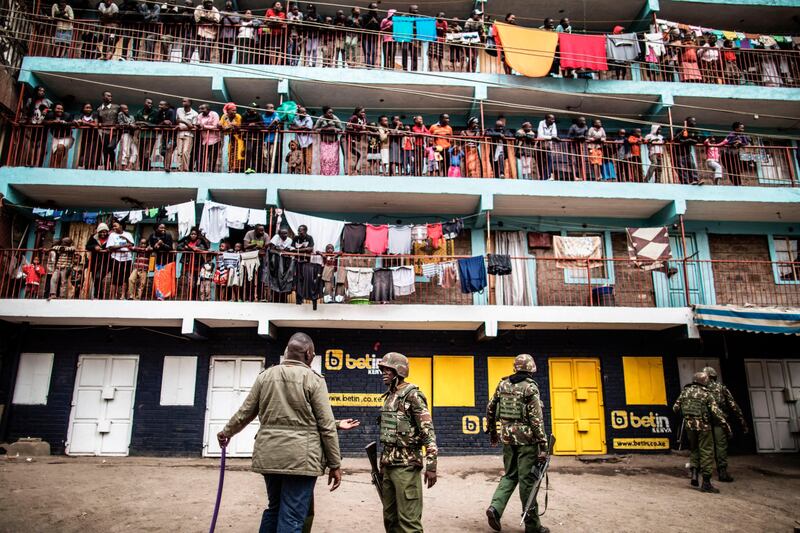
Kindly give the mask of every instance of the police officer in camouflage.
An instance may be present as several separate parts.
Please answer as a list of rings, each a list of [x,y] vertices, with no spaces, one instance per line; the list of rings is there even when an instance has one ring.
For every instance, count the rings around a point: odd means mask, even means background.
[[[535,481],[531,471],[536,463],[545,461],[548,453],[539,389],[533,378],[536,368],[533,357],[528,354],[519,354],[514,361],[514,374],[502,379],[487,407],[487,432],[494,447],[501,440],[503,444],[503,457],[505,473],[501,479],[486,513],[490,527],[496,531],[502,530],[500,520],[508,502],[518,484],[521,501],[524,507]],[[541,526],[536,502],[526,517],[525,533],[546,533],[550,529]],[[500,434],[498,437],[497,428],[498,421],[500,425]]]
[[[379,362],[384,384],[389,388],[385,394],[380,419],[380,440],[382,447],[380,462],[383,479],[382,490],[384,525],[387,533],[411,533],[422,532],[422,481],[420,473],[424,466],[425,485],[430,488],[436,483],[437,449],[432,419],[425,396],[417,386],[405,381],[409,373],[409,360],[401,353],[389,352]]]
[[[707,387],[713,396],[715,401],[725,415],[727,422],[733,414],[738,420],[744,434],[749,432],[748,426],[741,409],[735,401],[731,393],[727,387],[718,381],[718,376],[716,370],[711,367],[706,367],[701,371],[709,375],[709,383]],[[715,455],[719,481],[724,482],[732,482],[733,479],[728,472],[728,437],[723,428],[715,424],[712,424],[712,429],[714,440]]]
[[[673,406],[674,411],[684,417],[685,430],[690,444],[691,486],[698,486],[698,469],[702,476],[702,484],[700,488],[702,492],[718,493],[720,491],[711,484],[711,476],[713,471],[714,451],[712,424],[718,424],[730,436],[731,430],[722,412],[708,388],[709,378],[705,372],[698,372],[693,375],[693,383],[686,385]]]

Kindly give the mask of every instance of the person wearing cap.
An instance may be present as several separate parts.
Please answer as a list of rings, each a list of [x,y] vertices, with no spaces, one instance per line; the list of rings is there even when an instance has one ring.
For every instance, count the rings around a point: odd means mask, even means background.
[[[381,411],[380,422],[380,440],[382,447],[380,462],[382,477],[381,489],[383,506],[384,527],[388,533],[401,532],[422,532],[422,480],[420,474],[424,466],[425,485],[430,489],[436,482],[437,457],[438,453],[432,420],[426,397],[417,386],[405,381],[409,373],[409,359],[398,352],[389,352],[379,362],[383,382],[388,388]]]
[[[502,441],[503,449],[504,473],[486,511],[489,526],[496,531],[501,531],[500,521],[507,504],[519,484],[519,494],[524,508],[535,482],[532,470],[536,463],[545,461],[549,452],[544,426],[542,405],[538,386],[533,377],[537,367],[533,358],[530,354],[519,354],[513,362],[514,374],[501,379],[487,407],[487,431],[492,447]],[[549,529],[541,525],[535,500],[525,519],[525,533],[547,533]],[[499,422],[500,433],[496,430]]]
[[[713,472],[714,450],[712,424],[717,424],[724,429],[727,435],[731,436],[731,430],[722,412],[708,388],[709,378],[705,372],[696,372],[693,377],[693,382],[686,385],[673,406],[673,411],[683,417],[683,423],[690,447],[690,485],[696,488],[699,484],[698,474],[702,474],[702,484],[699,491],[710,493],[719,493],[719,490],[711,484],[711,476]]]
[[[745,435],[749,433],[749,427],[741,409],[734,399],[730,391],[725,385],[718,381],[718,374],[713,367],[707,366],[701,371],[708,375],[709,381],[707,388],[726,417],[726,421],[730,420],[731,416],[735,416]],[[721,425],[711,423],[714,440],[715,455],[719,482],[731,482],[735,480],[728,472],[728,436]]]

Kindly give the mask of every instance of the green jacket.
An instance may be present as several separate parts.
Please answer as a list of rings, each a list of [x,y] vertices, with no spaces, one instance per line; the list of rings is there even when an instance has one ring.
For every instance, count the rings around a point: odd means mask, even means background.
[[[539,390],[537,385],[532,378],[517,374],[502,379],[498,386],[487,407],[487,433],[496,432],[497,422],[500,422],[500,439],[503,444],[516,445],[529,445],[538,444],[543,451],[547,451],[547,437],[544,430],[543,413]]]
[[[230,420],[222,432],[229,437],[239,432],[258,416],[260,423],[254,446],[252,470],[264,474],[280,474],[314,476],[322,476],[326,467],[331,469],[340,468],[341,460],[336,424],[329,401],[325,379],[302,362],[286,360],[280,365],[268,368],[259,375],[249,394],[238,411]]]

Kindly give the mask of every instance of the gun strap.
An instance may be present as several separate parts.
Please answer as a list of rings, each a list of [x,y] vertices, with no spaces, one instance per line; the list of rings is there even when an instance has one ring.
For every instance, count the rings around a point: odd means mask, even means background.
[[[547,510],[549,494],[549,473],[545,473],[545,491],[544,508],[539,514],[538,512],[538,516],[543,516]]]

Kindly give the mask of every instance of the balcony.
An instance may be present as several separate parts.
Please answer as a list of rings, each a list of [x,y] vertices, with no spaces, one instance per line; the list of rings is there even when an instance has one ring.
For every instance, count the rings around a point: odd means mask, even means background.
[[[718,148],[721,170],[715,172],[708,162],[709,148],[701,143],[689,149],[671,141],[657,147],[663,150],[660,164],[650,156],[647,145],[642,145],[641,157],[622,154],[623,141],[591,143],[563,139],[559,142],[538,139],[459,134],[451,137],[416,134],[389,129],[381,132],[267,131],[258,126],[196,131],[188,144],[180,142],[187,132],[171,127],[79,127],[70,121],[41,125],[14,125],[6,166],[58,169],[198,172],[238,174],[270,174],[453,178],[484,178],[543,181],[767,187],[797,187],[798,183],[795,164],[797,147],[763,145],[770,139],[757,139],[751,146]],[[295,142],[299,151],[290,150]]]
[[[251,65],[399,70],[427,73],[511,74],[501,55],[482,44],[463,44],[454,41],[430,43],[422,42],[384,44],[385,33],[349,29],[342,26],[322,27],[318,24],[304,22],[282,23],[259,22],[271,32],[254,31],[248,39],[227,38],[199,39],[195,26],[173,22],[146,24],[124,24],[113,27],[102,26],[95,20],[75,20],[69,42],[55,43],[55,20],[48,17],[36,17],[37,30],[28,35],[17,35],[19,39],[26,40],[29,56],[81,59],[120,59],[144,61],[230,65],[229,70],[247,70]],[[664,61],[632,61],[625,69],[622,78],[611,72],[581,72],[580,80],[600,80],[625,79],[634,81],[704,83],[719,85],[747,85],[763,87],[800,87],[800,52],[795,50],[729,49],[730,56],[725,60],[721,48],[719,61],[703,64],[702,72],[698,70],[695,55],[701,47],[670,42],[666,48],[679,60],[674,64]],[[230,26],[231,35],[238,35],[239,26]]]
[[[650,309],[683,308],[695,305],[716,305],[800,307],[800,262],[710,260],[670,260],[657,270],[645,271],[626,258],[617,257],[598,260],[566,260],[548,256],[511,258],[512,276],[487,275],[487,289],[473,293],[464,292],[458,278],[445,273],[469,256],[445,255],[345,255],[338,256],[337,269],[361,273],[361,285],[354,284],[360,278],[343,275],[341,284],[328,286],[324,293],[343,298],[322,308],[343,308],[342,304],[369,304],[380,306],[471,306]],[[269,263],[263,251],[251,276],[243,266],[236,273],[225,269],[227,279],[240,279],[233,285],[214,275],[206,283],[199,280],[202,266],[209,263],[215,273],[222,260],[221,252],[142,252],[140,263],[113,260],[108,253],[75,252],[71,265],[56,276],[46,273],[47,250],[0,249],[0,299],[17,300],[117,301],[149,301],[168,306],[172,302],[200,302],[204,305],[227,303],[253,303],[296,304],[295,286],[291,278],[286,283],[268,275],[269,266],[283,260],[287,268],[294,269],[308,257],[291,253],[270,252]],[[42,261],[41,285],[27,285],[23,266],[32,263],[34,256]],[[399,290],[392,272],[399,267],[409,268],[405,290]],[[390,284],[379,291],[378,274]],[[7,302],[2,308],[10,311],[13,306]]]

